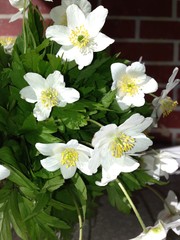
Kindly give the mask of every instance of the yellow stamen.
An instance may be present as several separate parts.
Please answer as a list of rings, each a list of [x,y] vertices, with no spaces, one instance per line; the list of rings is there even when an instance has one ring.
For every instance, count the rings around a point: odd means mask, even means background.
[[[41,102],[44,106],[44,107],[48,108],[58,105],[58,93],[55,89],[51,88],[49,88],[47,89],[43,91],[42,90],[41,97]]]
[[[160,101],[160,105],[163,115],[163,117],[167,116],[175,109],[178,104],[178,103],[177,101],[173,101],[170,97],[167,97],[165,98]]]
[[[138,93],[139,87],[136,83],[134,79],[128,75],[124,75],[120,81],[118,82],[117,87],[120,93],[121,92],[122,92],[131,96],[132,96]]]
[[[71,33],[69,37],[70,40],[73,45],[79,47],[77,48],[81,48],[86,47],[90,40],[89,38],[89,34],[88,32],[83,25],[79,27],[77,27],[73,30],[71,30]]]
[[[16,37],[12,37],[2,36],[0,38],[0,44],[4,45],[2,46],[6,46],[13,45],[15,43]]]
[[[75,149],[71,148],[66,148],[61,154],[61,163],[62,165],[66,165],[67,168],[74,166],[76,166],[76,161],[77,163],[79,155],[78,153]]]
[[[111,142],[110,146],[110,150],[112,154],[112,156],[116,158],[120,158],[123,154],[124,153],[130,150],[134,147],[135,143],[135,139],[130,136],[127,135],[123,133],[120,133],[117,137],[116,136],[112,142]]]

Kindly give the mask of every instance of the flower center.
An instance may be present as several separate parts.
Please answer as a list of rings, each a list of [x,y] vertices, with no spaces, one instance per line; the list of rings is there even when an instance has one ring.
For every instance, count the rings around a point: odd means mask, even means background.
[[[77,48],[81,48],[86,47],[90,40],[89,38],[89,34],[88,32],[83,25],[79,27],[77,27],[73,30],[71,30],[71,33],[69,37],[70,40],[73,45],[79,47]]]
[[[136,83],[134,79],[127,75],[124,75],[120,81],[118,82],[117,86],[119,91],[129,95],[132,96],[138,93],[139,87]]]
[[[116,158],[120,158],[123,154],[123,153],[128,151],[132,149],[134,147],[135,143],[135,139],[130,136],[127,135],[123,133],[120,133],[117,137],[116,136],[112,142],[111,142],[110,146],[110,150],[112,154],[112,156]]]
[[[58,93],[55,89],[51,88],[49,88],[41,92],[41,101],[44,106],[44,107],[49,108],[53,107],[54,106],[58,105]]]
[[[178,103],[177,101],[173,101],[170,97],[165,97],[167,98],[162,99],[160,102],[161,105],[160,105],[163,115],[163,117],[167,116],[175,109],[178,104]]]
[[[76,161],[77,163],[79,155],[78,153],[75,149],[71,148],[66,148],[61,154],[61,163],[62,165],[66,165],[67,167],[68,168],[74,166],[76,166]]]

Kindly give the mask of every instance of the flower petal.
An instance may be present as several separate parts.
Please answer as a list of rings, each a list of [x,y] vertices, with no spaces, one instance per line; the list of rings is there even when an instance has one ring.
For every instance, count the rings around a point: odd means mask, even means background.
[[[114,43],[114,39],[111,38],[102,33],[99,33],[94,39],[95,45],[93,50],[95,51],[93,52],[98,52],[103,50],[107,48],[110,44]]]
[[[29,86],[28,86],[24,88],[20,91],[21,98],[26,100],[27,102],[34,103],[37,101],[37,97],[33,89]]]
[[[47,108],[43,107],[40,103],[36,103],[34,108],[33,110],[33,114],[37,119],[38,121],[42,121],[47,119],[48,118],[49,118],[51,112],[51,108]]]
[[[60,166],[62,175],[64,179],[68,179],[74,176],[75,173],[77,168],[75,167],[67,167],[64,165],[62,165]]]
[[[61,45],[63,45],[67,46],[72,45],[69,39],[69,33],[70,35],[69,29],[65,26],[54,25],[49,27],[46,30],[46,38],[49,38],[54,41]]]
[[[29,72],[30,73],[26,73],[24,76],[24,78],[27,82],[33,89],[36,93],[36,91],[40,91],[44,88],[45,84],[45,80],[41,75],[37,73]]]
[[[82,172],[88,175],[92,175],[92,172],[89,165],[89,157],[85,154],[82,152],[78,151],[79,155],[79,156],[76,166],[77,164],[77,168]]]
[[[5,167],[2,165],[0,165],[0,180],[2,180],[6,178],[10,175],[10,170]]]
[[[57,158],[57,156],[50,156],[52,157],[48,157],[42,160],[40,160],[41,164],[43,167],[44,168],[48,171],[52,172],[58,170],[60,167],[60,159]]]
[[[62,90],[61,88],[60,94],[62,98],[61,101],[65,102],[66,103],[71,103],[75,102],[79,100],[80,96],[79,92],[75,89],[73,88],[63,88]]]
[[[73,29],[82,25],[84,25],[85,20],[85,16],[84,14],[78,6],[74,4],[73,4],[69,6],[66,11],[67,15],[67,26],[71,29]]]
[[[35,146],[40,153],[46,156],[50,156],[54,154],[54,150],[60,146],[62,144],[60,143],[50,143],[46,144],[40,143],[36,143]]]

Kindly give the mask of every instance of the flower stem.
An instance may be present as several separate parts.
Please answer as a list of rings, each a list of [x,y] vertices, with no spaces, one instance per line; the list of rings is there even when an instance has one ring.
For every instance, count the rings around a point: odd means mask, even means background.
[[[104,126],[103,125],[96,121],[92,119],[88,119],[89,122],[91,122],[100,127]]]
[[[79,228],[79,240],[83,240],[83,233],[82,229],[83,231],[83,226],[82,217],[77,203],[74,197],[72,196],[73,201],[76,208],[77,214],[78,214]]]
[[[126,197],[134,212],[144,232],[146,232],[146,227],[137,209],[131,199],[125,188],[122,183],[121,183],[119,179],[116,179],[116,181],[118,185]]]

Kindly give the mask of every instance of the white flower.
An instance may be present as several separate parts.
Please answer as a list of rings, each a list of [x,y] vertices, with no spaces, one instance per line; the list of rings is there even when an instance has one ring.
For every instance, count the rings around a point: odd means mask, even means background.
[[[6,178],[10,175],[10,170],[5,167],[2,165],[0,165],[0,180],[2,180]]]
[[[78,6],[73,4],[68,7],[66,11],[67,15],[67,26],[58,25],[54,25],[47,28],[46,33],[46,37],[51,39],[58,43],[58,44],[62,45],[60,49],[56,55],[61,57],[65,60],[70,61],[74,60],[78,64],[78,68],[81,69],[85,66],[87,66],[92,63],[93,57],[93,52],[98,52],[103,50],[115,41],[104,34],[99,32],[104,25],[108,10],[101,6],[98,7],[93,11],[86,16]]]
[[[13,49],[14,44],[16,39],[16,37],[12,37],[8,36],[10,37],[4,36],[0,36],[0,45],[1,43],[4,48],[4,51],[9,54],[11,54]]]
[[[161,115],[166,116],[171,112],[174,110],[178,103],[176,102],[178,101],[173,101],[168,95],[170,91],[178,85],[180,81],[180,79],[175,79],[176,76],[179,70],[176,66],[173,71],[172,74],[169,79],[165,89],[162,91],[160,97],[156,97],[152,102],[154,109],[151,116],[154,120],[154,125],[156,125],[157,121],[160,119]]]
[[[151,144],[152,146],[152,142],[143,132],[152,122],[152,118],[145,118],[141,115],[137,113],[133,115],[122,124],[118,126],[114,124],[110,124],[103,127],[97,132],[95,134],[92,140],[92,144],[94,148],[92,159],[90,163],[94,173],[95,173],[100,165],[102,166],[102,177],[101,182],[97,182],[97,184],[103,186],[116,179],[118,175],[122,172],[131,172],[135,170],[139,167],[139,163],[130,156],[132,156],[147,149]]]
[[[154,151],[149,151],[142,156],[143,161],[142,166],[143,169],[147,170],[147,173],[152,176],[156,179],[159,180],[161,176],[163,176],[167,179],[169,178],[169,174],[172,174],[178,169],[179,165],[177,159],[180,159],[180,153],[178,154],[164,150],[152,150]]]
[[[41,161],[41,165],[48,171],[55,171],[59,169],[60,169],[62,174],[65,180],[66,179],[71,178],[75,173],[77,169],[77,168],[84,173],[88,175],[92,175],[92,172],[89,166],[89,159],[91,155],[92,149],[85,146],[81,144],[79,144],[77,140],[71,139],[67,144],[61,143],[54,143],[46,144],[38,143],[35,145],[39,152],[44,155],[49,157],[42,160]]]
[[[111,72],[113,80],[112,86],[111,89],[113,90],[117,90],[116,98],[117,102],[122,110],[124,110],[130,107],[139,107],[144,105],[145,103],[145,94],[154,92],[157,90],[158,86],[157,82],[152,78],[146,75],[145,72],[145,65],[139,62],[135,62],[128,66],[122,63],[113,63],[111,66]]]
[[[163,223],[159,221],[158,224],[153,227],[147,227],[147,232],[144,232],[140,234],[140,235],[135,238],[129,240],[165,240],[166,238],[167,232],[163,225]]]
[[[85,15],[89,14],[91,11],[91,5],[89,1],[85,0],[62,0],[61,3],[61,5],[59,6],[54,7],[50,12],[50,16],[51,18],[54,22],[54,24],[61,25],[67,25],[67,18],[66,11],[67,7],[73,4],[77,5],[82,11]]]
[[[180,235],[180,201],[179,203],[177,197],[174,192],[170,190],[168,193],[166,200],[165,198],[164,210],[163,210],[159,213],[157,218],[161,220],[161,222],[162,220],[164,225],[167,230],[171,229],[178,235]]]
[[[67,103],[72,103],[78,100],[80,96],[78,91],[73,88],[69,88],[65,87],[64,77],[63,76],[59,71],[55,71],[54,73],[47,75],[49,76],[45,79],[40,75],[36,73],[31,72],[24,75],[24,78],[30,86],[23,88],[20,92],[22,98],[31,103],[36,103],[35,106],[33,113],[35,117],[36,117],[38,121],[42,121],[48,118],[50,114],[52,107],[56,106],[60,107],[64,107]]]
[[[23,12],[24,11],[26,10],[30,2],[28,1],[30,0],[9,0],[10,4],[14,7],[18,9],[19,11],[11,17],[9,22],[12,22],[16,20],[21,17],[21,16]]]

